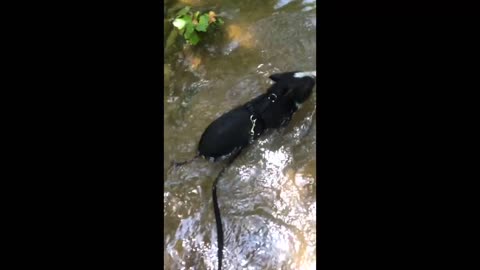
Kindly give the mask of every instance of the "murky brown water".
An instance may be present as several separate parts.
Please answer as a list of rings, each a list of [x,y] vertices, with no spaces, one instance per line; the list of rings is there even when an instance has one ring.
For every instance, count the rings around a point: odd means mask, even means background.
[[[213,10],[225,18],[224,30],[203,41],[194,49],[184,49],[180,38],[166,53],[164,101],[165,145],[165,169],[172,160],[181,161],[193,157],[202,132],[215,118],[265,91],[271,83],[268,78],[271,73],[296,70],[316,70],[315,1],[212,1],[184,0],[180,1],[167,1],[166,8],[174,10],[182,7],[186,3],[197,9]],[[217,186],[219,202],[225,234],[224,269],[314,269],[316,262],[315,250],[316,240],[316,170],[315,93],[295,115],[288,127],[267,133],[244,151],[224,173]],[[217,241],[211,191],[213,182],[223,163],[213,163],[200,159],[175,170],[165,170],[164,215],[164,255],[165,269],[217,269]],[[167,25],[165,37],[169,35],[170,29]]]

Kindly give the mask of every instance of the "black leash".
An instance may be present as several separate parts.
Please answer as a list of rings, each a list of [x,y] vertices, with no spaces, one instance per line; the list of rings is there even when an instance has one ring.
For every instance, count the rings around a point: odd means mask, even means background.
[[[216,189],[216,184],[219,178],[218,176],[214,183],[212,192],[213,194],[213,204],[217,230],[217,240],[218,250],[217,254],[218,260],[218,270],[221,270],[223,255],[223,244],[224,246],[223,230],[221,218],[218,203]],[[225,168],[221,170],[223,171]]]
[[[219,179],[223,173],[224,171],[236,158],[240,154],[241,150],[238,151],[238,152],[233,155],[225,166],[223,167],[221,171],[218,175],[213,184],[212,192],[214,212],[215,216],[217,231],[217,242],[218,250],[217,254],[218,258],[218,270],[221,270],[223,256],[224,238],[222,223],[218,202],[216,190],[216,186]]]

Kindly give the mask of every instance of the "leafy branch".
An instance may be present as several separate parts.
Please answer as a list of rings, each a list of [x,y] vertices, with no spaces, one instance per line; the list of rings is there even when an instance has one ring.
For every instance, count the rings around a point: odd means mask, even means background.
[[[180,33],[185,39],[188,43],[192,45],[196,45],[200,40],[199,32],[206,32],[213,27],[217,27],[223,24],[223,20],[219,17],[212,11],[202,14],[198,11],[194,13],[191,11],[189,6],[186,6],[177,13],[175,18],[173,21],[173,25],[178,29]]]

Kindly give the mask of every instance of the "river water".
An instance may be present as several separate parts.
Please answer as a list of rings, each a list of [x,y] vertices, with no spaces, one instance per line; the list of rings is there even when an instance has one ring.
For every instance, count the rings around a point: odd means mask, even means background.
[[[213,181],[222,167],[222,163],[214,163],[201,159],[173,170],[169,168],[169,162],[187,160],[196,155],[196,148],[202,132],[217,117],[236,106],[240,105],[265,91],[271,84],[268,76],[277,72],[298,70],[305,71],[316,70],[316,1],[214,1],[185,0],[181,1],[165,1],[166,20],[185,5],[189,5],[195,10],[205,11],[212,10],[224,18],[225,23],[220,30],[206,37],[194,48],[184,46],[182,39],[178,37],[165,51],[164,118],[164,168],[164,221],[164,269],[217,269],[217,239],[211,192]],[[316,264],[316,94],[314,93],[295,115],[287,127],[268,132],[252,145],[246,148],[224,173],[216,186],[225,234],[224,269],[314,269]],[[170,34],[171,26],[166,25],[164,36],[166,40]]]

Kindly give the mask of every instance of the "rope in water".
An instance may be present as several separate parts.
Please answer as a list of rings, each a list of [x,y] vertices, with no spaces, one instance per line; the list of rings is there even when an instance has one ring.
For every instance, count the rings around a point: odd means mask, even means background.
[[[215,180],[213,184],[212,190],[213,204],[216,223],[217,231],[217,242],[218,250],[217,254],[218,258],[218,270],[221,270],[222,266],[223,253],[224,241],[224,237],[221,217],[218,202],[216,188],[217,183],[221,176],[225,170],[238,156],[241,152],[241,149],[234,154],[232,156],[228,162],[222,169]]]
[[[213,197],[213,204],[216,223],[217,231],[217,236],[218,254],[217,252],[218,260],[218,270],[221,270],[223,255],[223,246],[224,242],[223,235],[223,230],[221,218],[220,214],[220,210],[218,204],[216,189],[216,185],[218,181],[220,174],[216,179],[213,185],[212,193]],[[223,168],[222,170],[222,171],[226,168]]]

